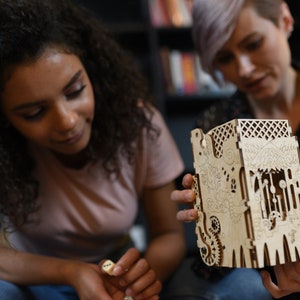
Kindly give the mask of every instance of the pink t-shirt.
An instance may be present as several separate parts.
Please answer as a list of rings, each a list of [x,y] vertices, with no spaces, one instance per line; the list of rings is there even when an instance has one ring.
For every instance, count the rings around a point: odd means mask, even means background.
[[[135,219],[138,207],[138,201],[144,187],[157,187],[163,185],[176,178],[183,170],[183,163],[173,139],[160,114],[156,111],[153,121],[161,130],[161,134],[158,140],[153,141],[144,133],[142,142],[143,150],[139,150],[133,166],[124,161],[119,178],[108,179],[99,162],[95,164],[89,164],[80,170],[68,168],[61,164],[50,151],[32,146],[32,153],[36,161],[35,174],[40,183],[39,198],[40,208],[35,217],[38,223],[28,224],[20,231],[11,233],[8,237],[12,247],[22,251],[66,258],[78,259],[86,261],[95,261],[103,257],[115,248],[123,236],[127,234]],[[161,201],[170,201],[168,198]]]

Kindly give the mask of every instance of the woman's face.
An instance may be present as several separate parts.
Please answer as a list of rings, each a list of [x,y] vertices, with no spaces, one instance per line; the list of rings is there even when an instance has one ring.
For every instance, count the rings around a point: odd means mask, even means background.
[[[38,60],[34,62],[17,66],[6,84],[1,99],[1,103],[3,111],[9,122],[13,126],[25,137],[32,142],[60,154],[66,154],[68,155],[77,154],[87,146],[90,139],[94,112],[94,96],[92,86],[84,67],[78,57],[72,54],[68,54],[60,50],[52,48],[48,48]]]
[[[217,54],[214,61],[215,65],[223,74],[225,79],[235,84],[239,90],[256,100],[267,99],[273,97],[284,88],[284,82],[290,66],[290,49],[287,41],[287,37],[293,25],[293,20],[287,7],[283,4],[281,8],[282,10],[278,26],[269,20],[258,15],[254,8],[247,6],[241,11],[234,31],[230,38]]]

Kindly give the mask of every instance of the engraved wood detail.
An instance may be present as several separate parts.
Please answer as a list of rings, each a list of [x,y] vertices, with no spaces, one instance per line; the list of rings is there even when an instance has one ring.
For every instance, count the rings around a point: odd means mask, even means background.
[[[235,119],[217,127],[204,134],[200,127],[191,131],[191,139],[195,170],[193,191],[197,194],[194,206],[198,213],[198,219],[196,223],[197,244],[203,261],[210,266],[243,267],[256,268],[299,260],[300,242],[300,202],[298,142],[291,133],[291,129],[287,120]]]

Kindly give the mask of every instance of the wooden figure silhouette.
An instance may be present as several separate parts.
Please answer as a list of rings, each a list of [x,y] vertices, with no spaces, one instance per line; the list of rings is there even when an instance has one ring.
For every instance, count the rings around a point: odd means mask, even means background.
[[[194,161],[195,172],[193,189],[196,193],[195,208],[198,212],[198,219],[196,223],[197,244],[203,261],[210,266],[243,267],[255,268],[295,261],[299,259],[300,241],[300,200],[298,143],[296,137],[292,136],[291,129],[287,120],[235,119],[215,128],[204,134],[200,127],[191,131],[191,139]]]

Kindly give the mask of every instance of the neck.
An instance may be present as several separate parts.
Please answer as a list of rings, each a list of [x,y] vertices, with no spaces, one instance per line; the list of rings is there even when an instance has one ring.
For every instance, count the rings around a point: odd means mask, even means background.
[[[78,154],[70,155],[54,152],[53,153],[55,156],[61,163],[63,165],[66,167],[74,169],[80,169],[84,167],[89,161],[89,160],[85,151],[79,153]]]
[[[255,99],[248,96],[249,103],[252,109],[255,118],[266,119],[288,119],[294,133],[295,133],[298,128],[300,124],[300,74],[291,68],[288,73],[285,77],[285,81],[283,82],[280,90],[275,96],[267,99]]]

